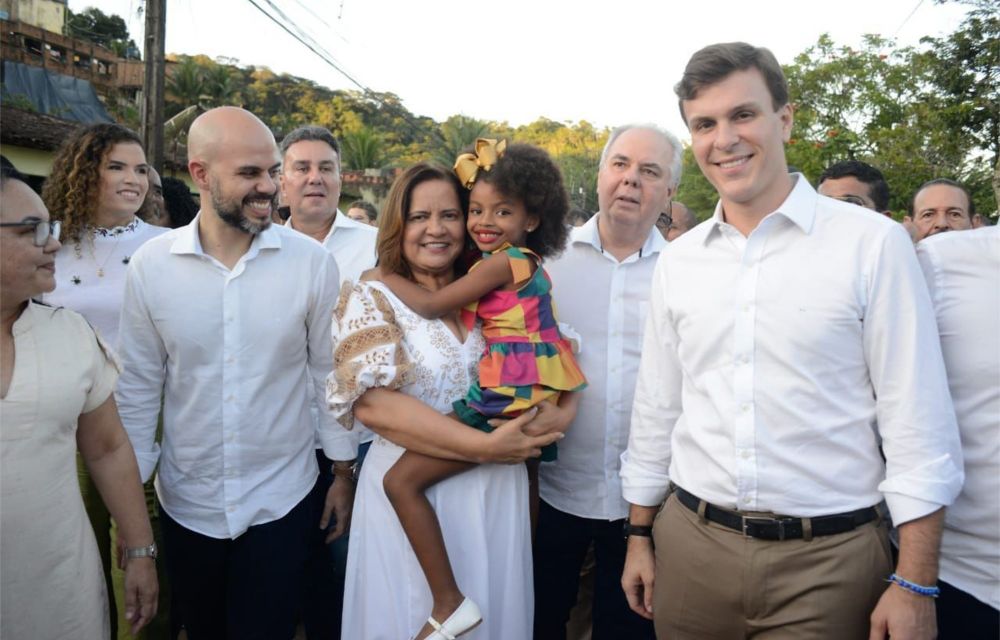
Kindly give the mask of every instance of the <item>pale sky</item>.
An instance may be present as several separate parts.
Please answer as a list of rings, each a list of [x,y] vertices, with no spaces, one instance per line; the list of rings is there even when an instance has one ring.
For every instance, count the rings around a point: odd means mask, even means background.
[[[822,2],[779,0],[600,0],[270,0],[273,4],[330,53],[340,66],[369,89],[396,93],[411,112],[440,121],[455,113],[521,125],[543,116],[563,123],[585,120],[601,127],[631,122],[655,122],[687,138],[672,89],[691,54],[709,43],[740,40],[771,48],[781,63],[788,63],[827,31],[838,45],[860,45],[862,33],[879,33],[904,45],[917,44],[922,36],[943,36],[955,30],[967,11],[961,4],[936,5],[932,0],[839,0]],[[268,19],[248,0],[167,0],[166,52],[228,57],[243,65],[259,65],[309,79],[331,88],[358,88]],[[74,12],[92,6],[123,16],[141,49],[144,22],[138,13],[142,0],[69,0]],[[273,14],[268,0],[253,0]]]

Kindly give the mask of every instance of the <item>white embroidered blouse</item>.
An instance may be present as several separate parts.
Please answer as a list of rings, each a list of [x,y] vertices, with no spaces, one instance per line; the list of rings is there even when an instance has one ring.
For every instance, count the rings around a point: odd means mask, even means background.
[[[376,387],[395,389],[414,397],[442,413],[451,412],[451,402],[463,398],[477,373],[478,360],[484,347],[484,341],[478,327],[462,343],[441,320],[426,320],[413,312],[379,282],[365,282],[344,285],[335,313],[333,331],[334,369],[327,381],[327,401],[341,424],[350,429],[354,424],[352,405],[368,389]]]

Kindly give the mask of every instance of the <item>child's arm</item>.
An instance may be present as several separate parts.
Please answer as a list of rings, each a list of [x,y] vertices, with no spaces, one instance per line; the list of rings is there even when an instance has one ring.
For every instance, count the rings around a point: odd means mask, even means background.
[[[507,256],[501,252],[486,258],[474,269],[464,276],[436,291],[429,291],[415,283],[395,273],[381,275],[382,282],[413,311],[428,319],[435,319],[461,308],[472,302],[477,301],[489,292],[512,283],[513,275]]]

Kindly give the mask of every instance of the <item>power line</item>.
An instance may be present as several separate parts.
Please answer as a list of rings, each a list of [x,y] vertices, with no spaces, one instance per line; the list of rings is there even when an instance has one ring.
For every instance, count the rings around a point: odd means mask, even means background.
[[[387,109],[388,105],[381,99],[376,92],[362,83],[341,67],[339,63],[320,45],[310,35],[306,33],[278,7],[270,0],[263,0],[286,22],[283,22],[268,12],[255,0],[248,0],[251,4],[278,26],[353,84],[359,88],[364,96],[376,102],[382,107]],[[416,133],[422,132],[419,126],[404,109],[399,115],[411,128]],[[432,133],[444,143],[443,135],[436,128],[432,128]],[[295,32],[290,28],[294,26]]]
[[[906,24],[913,16],[923,3],[924,0],[918,0],[917,4],[911,12],[907,16],[899,26],[894,33],[892,37],[894,40],[899,33]]]

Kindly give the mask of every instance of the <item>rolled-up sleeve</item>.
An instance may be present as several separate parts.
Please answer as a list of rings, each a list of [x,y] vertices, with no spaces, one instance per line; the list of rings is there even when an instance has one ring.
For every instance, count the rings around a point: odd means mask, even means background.
[[[671,456],[671,437],[675,423],[680,415],[682,379],[681,369],[677,353],[677,335],[666,306],[667,282],[665,253],[658,261],[653,275],[649,310],[642,343],[642,350],[632,412],[628,446],[621,457],[622,494],[627,502],[641,506],[658,506],[666,497],[670,481],[668,474]]]
[[[868,306],[864,320],[864,347],[877,402],[877,421],[886,460],[886,476],[880,487],[896,525],[921,517],[951,504],[960,491],[964,480],[961,445],[942,355],[935,317],[928,290],[911,242],[902,227],[889,227],[872,260]]]

